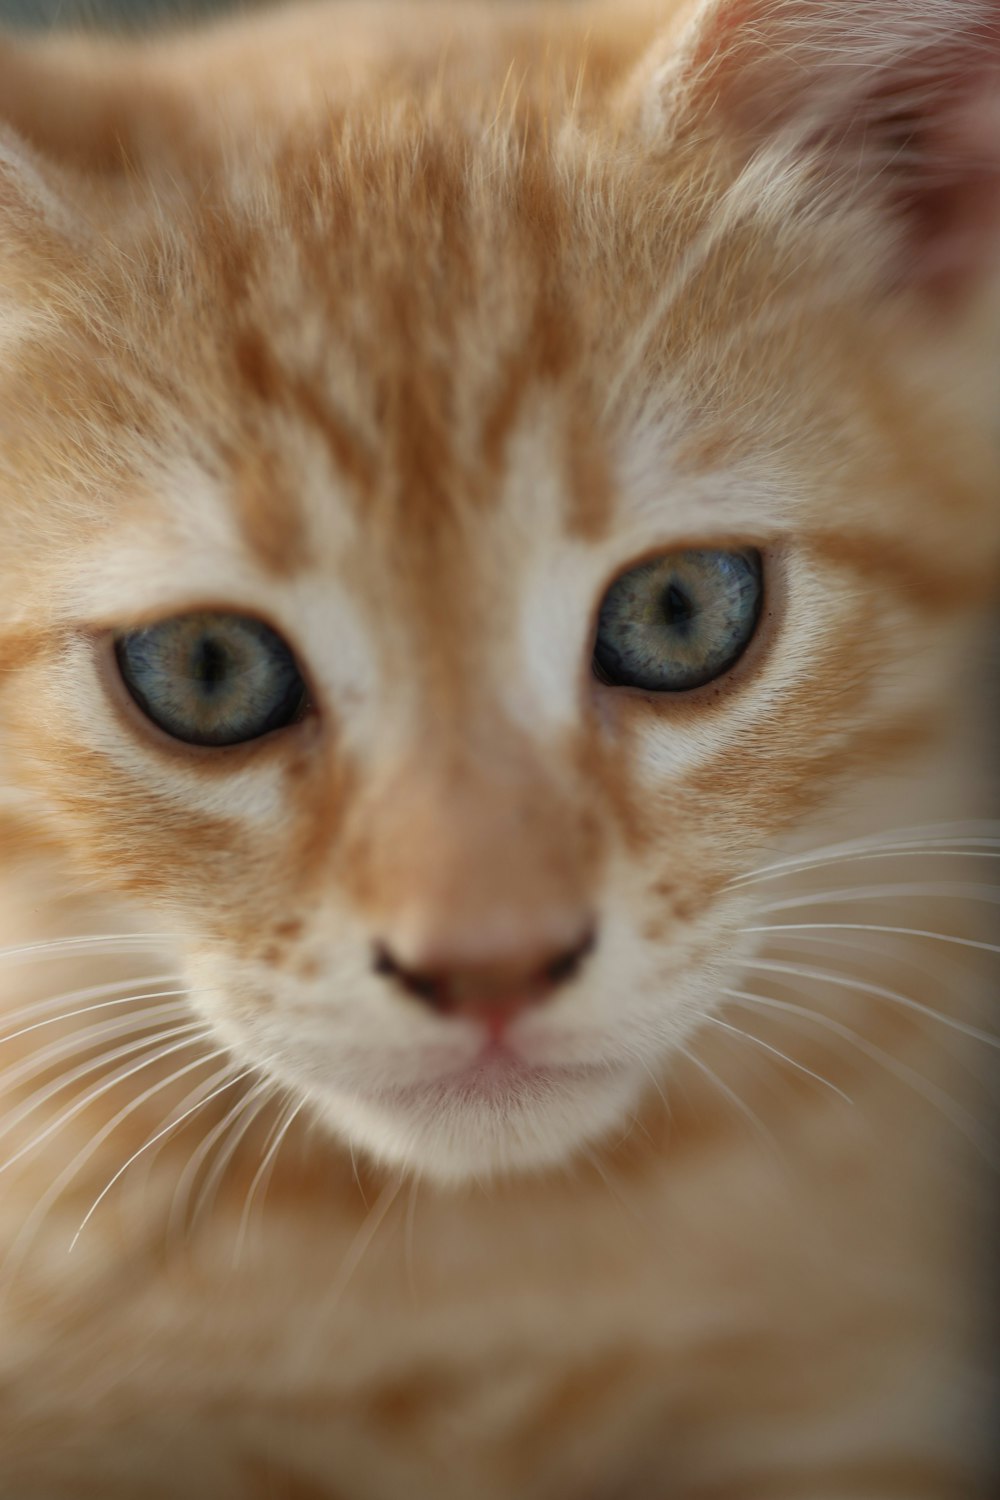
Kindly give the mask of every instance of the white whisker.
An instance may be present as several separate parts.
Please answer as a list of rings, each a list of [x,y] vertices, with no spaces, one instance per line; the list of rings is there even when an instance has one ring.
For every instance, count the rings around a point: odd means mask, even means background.
[[[617,1207],[623,1211],[632,1224],[638,1225],[647,1239],[651,1234],[656,1245],[657,1239],[648,1215],[638,1208],[625,1193],[620,1184],[616,1183],[612,1174],[601,1160],[597,1151],[592,1148],[587,1148],[580,1154],[599,1178]],[[629,1225],[629,1234],[634,1232]]]
[[[1000,885],[986,885],[957,882],[911,882],[849,887],[778,899],[758,908],[762,914],[798,909],[840,902],[871,901],[881,899],[920,898],[949,899],[1000,904]]]
[[[884,848],[844,852],[828,856],[804,858],[800,860],[783,861],[776,865],[733,877],[728,885],[735,886],[760,883],[819,868],[847,863],[920,858],[927,859],[950,858],[1000,860],[1000,848],[990,849],[925,846],[913,847],[898,845]]]
[[[292,1102],[272,1132],[272,1136],[265,1148],[265,1152],[249,1187],[237,1231],[233,1257],[234,1268],[239,1265],[256,1196],[261,1191],[261,1205],[265,1204],[268,1181],[279,1151],[296,1118],[305,1105],[305,1099]]]
[[[403,1178],[390,1179],[383,1187],[372,1208],[366,1215],[347,1251],[329,1289],[328,1305],[336,1306],[361,1263],[386,1217],[396,1200],[402,1187]]]
[[[421,1179],[419,1172],[414,1171],[410,1182],[404,1222],[404,1261],[408,1293],[412,1305],[416,1305],[418,1300],[415,1271],[415,1223],[416,1203]]]
[[[211,1214],[227,1171],[247,1134],[266,1107],[273,1101],[276,1091],[275,1085],[265,1078],[250,1091],[249,1100],[251,1107],[241,1111],[232,1122],[228,1139],[220,1146],[203,1182],[194,1206],[192,1217],[193,1226]]]
[[[780,960],[747,959],[742,962],[744,968],[819,981],[837,987],[883,999],[900,1005],[965,1035],[993,1047],[1000,1047],[1000,1037],[937,1011],[933,1008],[891,989],[859,979],[806,965],[791,964]]]
[[[151,1147],[223,1092],[251,1075],[256,1069],[248,1068],[241,1073],[227,1079],[209,1093],[167,1123],[129,1157],[108,1181],[88,1210],[72,1238],[69,1248],[70,1252],[74,1250],[84,1230],[101,1203],[131,1165]],[[147,1093],[118,1115],[108,1128],[108,1133],[125,1117],[126,1113],[131,1113],[143,1103],[152,1091]]]
[[[887,834],[877,834],[817,847],[767,864],[733,878],[730,884],[735,885],[773,878],[787,871],[797,871],[817,865],[863,858],[878,858],[917,854],[967,854],[979,851],[1000,851],[1000,837],[985,834],[984,829],[996,829],[1000,834],[1000,824],[984,821],[949,824],[940,824],[894,830]],[[992,852],[986,857],[997,857]]]
[[[819,923],[804,923],[760,925],[743,927],[741,931],[748,934],[807,934],[818,931],[842,931],[871,932],[929,939],[979,951],[1000,953],[1000,946],[987,942],[929,930],[890,925],[823,922]]]
[[[51,1209],[87,1162],[126,1117],[148,1102],[158,1091],[172,1086],[196,1068],[228,1054],[228,1049],[221,1048],[214,1052],[206,1054],[153,1084],[100,1129],[54,1181],[32,1211],[19,1232],[4,1262],[3,1269],[9,1280],[14,1277],[21,1262],[20,1252],[22,1245],[27,1248]],[[225,1068],[216,1074],[206,1083],[199,1084],[199,1089],[204,1089],[231,1069],[232,1063],[228,1062]]]
[[[53,1024],[91,1010],[118,1004],[127,1004],[132,999],[151,998],[141,993],[147,985],[177,984],[176,974],[163,974],[115,981],[37,1000],[14,1011],[4,1013],[3,1020],[6,1025],[56,1009],[57,1014],[37,1023],[38,1026]],[[75,1006],[78,1002],[97,1001],[103,997],[137,990],[136,994],[129,993],[119,1000],[103,1000],[101,1005],[85,1005],[80,1009],[57,1010],[60,1006]],[[0,1046],[36,1028],[33,1024],[18,1030],[0,1035]],[[187,993],[186,989],[176,989],[165,992],[173,994]]]
[[[162,948],[172,940],[169,934],[157,933],[84,935],[37,942],[0,949],[0,962],[29,958],[58,958],[71,957],[96,951],[105,956],[128,953],[143,948]]]
[[[255,1103],[262,1104],[266,1097],[267,1085],[262,1083],[239,1098],[215,1125],[203,1137],[194,1149],[177,1180],[167,1221],[166,1232],[168,1242],[174,1242],[184,1230],[190,1196],[199,1174],[217,1144]],[[192,1223],[197,1217],[197,1210],[192,1216]]]
[[[910,1087],[928,1103],[938,1108],[943,1115],[990,1164],[994,1164],[994,1155],[984,1147],[979,1128],[973,1117],[956,1105],[950,1095],[894,1055],[877,1046],[851,1027],[822,1012],[787,1001],[735,989],[725,989],[721,992],[734,1002],[797,1015],[847,1041],[864,1055],[881,1065],[893,1076]]]
[[[705,1075],[734,1107],[750,1124],[753,1130],[762,1139],[777,1161],[781,1160],[777,1142],[772,1134],[758,1117],[750,1108],[705,1062],[684,1046],[677,1046],[678,1052]]]
[[[90,1050],[101,1041],[150,1028],[160,1019],[174,1017],[192,1017],[191,1007],[179,1002],[154,1006],[108,1020],[102,1020],[86,1026],[77,1027],[43,1047],[34,1049],[24,1057],[0,1070],[0,1087],[7,1092],[64,1057]]]
[[[0,1164],[0,1173],[4,1172],[47,1140],[80,1114],[93,1105],[95,1101],[126,1080],[147,1067],[154,1065],[165,1057],[199,1044],[212,1034],[206,1026],[196,1031],[197,1022],[168,1033],[174,1037],[181,1031],[191,1033],[180,1040],[127,1068],[118,1070],[98,1086],[86,1093],[16,1153]],[[154,1036],[148,1043],[155,1046],[162,1038]]]
[[[735,1035],[752,1042],[817,1082],[832,1092],[845,1103],[853,1106],[854,1102],[848,1095],[829,1080],[823,1077],[761,1038],[729,1023],[716,1016],[707,1015],[704,1019],[712,1024],[716,1025]]]

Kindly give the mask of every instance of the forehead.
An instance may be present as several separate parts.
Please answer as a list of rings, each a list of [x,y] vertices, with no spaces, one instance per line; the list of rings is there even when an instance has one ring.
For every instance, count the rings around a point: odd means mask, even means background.
[[[157,462],[139,486],[141,521],[165,556],[168,533],[184,547],[249,553],[254,565],[279,580],[326,568],[362,584],[369,575],[438,607],[459,593],[466,573],[498,575],[557,538],[615,550],[607,566],[652,546],[728,535],[749,542],[837,513],[842,529],[869,496],[843,476],[869,463],[874,425],[907,427],[906,400],[873,370],[873,342],[850,311],[819,296],[798,242],[740,229],[713,245],[702,200],[679,168],[640,163],[528,118],[516,127],[414,117],[404,112],[362,120],[330,117],[320,132],[240,169],[221,191],[201,194],[169,228],[155,214],[130,250],[111,310],[120,327],[117,387],[99,390],[100,420],[116,405],[127,414],[117,433],[141,430]]]
[[[596,535],[607,522],[608,433],[600,418],[602,394],[597,348],[615,304],[595,294],[600,260],[574,220],[573,197],[557,159],[541,151],[530,165],[459,136],[448,142],[408,125],[397,138],[374,132],[361,141],[343,125],[337,138],[280,159],[189,226],[186,269],[159,331],[157,361],[187,366],[190,421],[213,452],[245,534],[266,567],[291,574],[323,548],[375,530],[390,551],[412,552],[408,539],[419,533],[422,548],[450,552],[484,515],[557,506],[569,534]]]

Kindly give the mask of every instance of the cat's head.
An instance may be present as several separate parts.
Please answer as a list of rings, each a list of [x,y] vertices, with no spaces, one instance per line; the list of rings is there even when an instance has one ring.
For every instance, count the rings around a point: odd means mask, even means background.
[[[644,1090],[712,1007],[748,940],[750,896],[732,881],[770,844],[830,807],[843,785],[900,764],[932,735],[969,618],[991,592],[1000,544],[989,416],[1000,146],[1000,8],[991,0],[870,0],[863,4],[721,0],[675,20],[671,34],[577,14],[462,24],[448,45],[368,8],[351,16],[366,65],[317,103],[344,45],[253,29],[119,53],[71,46],[0,56],[18,130],[0,148],[3,373],[0,421],[0,779],[50,819],[87,873],[157,913],[185,956],[197,1006],[236,1053],[310,1099],[338,1132],[381,1157],[442,1178],[551,1164],[625,1125]]]

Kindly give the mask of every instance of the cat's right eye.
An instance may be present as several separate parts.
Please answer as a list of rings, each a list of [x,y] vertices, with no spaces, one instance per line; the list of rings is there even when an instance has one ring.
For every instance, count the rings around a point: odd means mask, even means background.
[[[306,688],[291,649],[275,631],[258,619],[233,613],[197,611],[119,635],[115,641],[116,660],[125,686],[142,712],[165,733],[188,744],[223,747],[248,742],[296,721],[306,704]]]
[[[595,672],[604,683],[659,693],[681,693],[700,687],[724,675],[741,658],[756,630],[763,598],[763,568],[761,554],[754,548],[735,550],[696,549],[668,553],[628,570],[609,587],[601,606],[594,650]]]

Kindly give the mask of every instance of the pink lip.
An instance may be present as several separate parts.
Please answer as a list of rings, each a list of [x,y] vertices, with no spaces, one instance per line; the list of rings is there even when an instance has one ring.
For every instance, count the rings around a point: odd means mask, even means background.
[[[514,1102],[527,1096],[537,1096],[554,1086],[583,1081],[607,1071],[596,1065],[533,1065],[521,1059],[500,1042],[491,1041],[473,1062],[449,1073],[387,1091],[394,1102],[405,1103],[438,1099],[442,1102],[459,1100],[472,1103],[491,1102]]]

